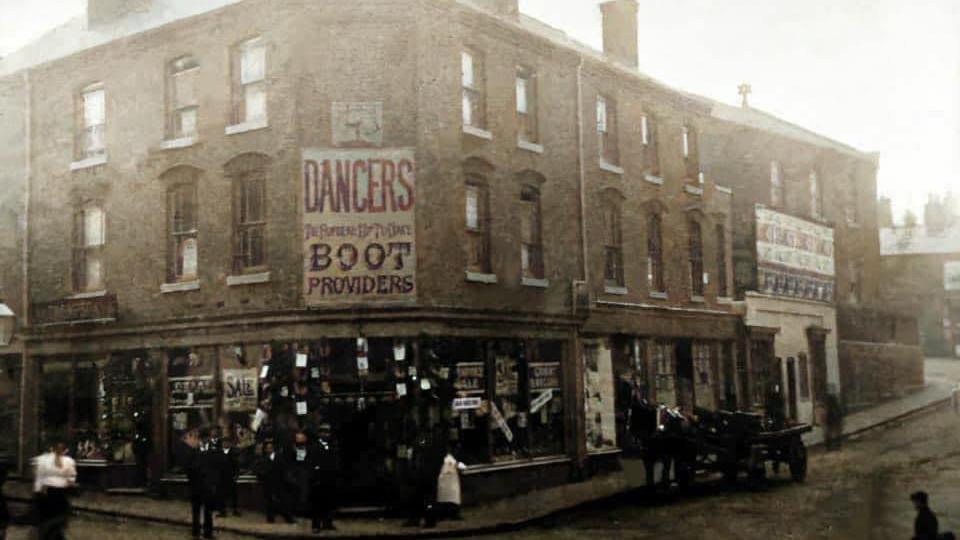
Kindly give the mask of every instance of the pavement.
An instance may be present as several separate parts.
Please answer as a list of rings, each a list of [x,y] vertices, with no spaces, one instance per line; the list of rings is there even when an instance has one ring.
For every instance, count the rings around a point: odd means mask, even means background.
[[[479,506],[463,508],[463,520],[442,522],[432,529],[404,528],[400,519],[347,516],[337,521],[337,531],[325,532],[319,537],[338,538],[420,538],[463,537],[516,531],[528,525],[560,516],[590,504],[612,499],[639,487],[628,465],[624,471],[608,473],[586,481],[540,490]],[[868,431],[944,405],[950,401],[954,389],[960,381],[960,360],[930,359],[926,361],[927,383],[925,387],[900,399],[887,402],[845,417],[844,437],[855,437]],[[79,514],[184,527],[189,527],[189,505],[183,501],[154,499],[146,496],[114,495],[87,491],[73,500],[73,507]],[[248,512],[239,517],[220,518],[215,520],[217,530],[231,537],[276,539],[318,537],[310,532],[308,520],[301,520],[296,524],[266,524],[260,512]],[[4,489],[7,498],[24,501],[30,498],[30,484],[10,481]],[[815,432],[808,434],[806,442],[812,446],[823,442],[822,434]],[[10,539],[27,538],[25,531],[11,531]],[[815,453],[811,459],[820,459]]]

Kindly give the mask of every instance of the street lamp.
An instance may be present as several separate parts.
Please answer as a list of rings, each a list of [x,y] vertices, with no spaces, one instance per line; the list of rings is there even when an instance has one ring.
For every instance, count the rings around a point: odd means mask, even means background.
[[[0,346],[5,346],[9,345],[12,339],[15,321],[15,313],[4,303],[0,302]]]

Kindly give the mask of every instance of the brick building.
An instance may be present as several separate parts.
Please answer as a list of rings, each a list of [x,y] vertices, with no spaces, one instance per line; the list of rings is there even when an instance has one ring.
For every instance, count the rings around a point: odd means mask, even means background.
[[[923,225],[914,224],[894,227],[892,217],[886,209],[889,226],[881,230],[882,270],[885,282],[884,295],[886,301],[906,311],[918,313],[919,331],[925,353],[931,356],[960,356],[960,268],[960,205],[953,196],[948,195],[942,199],[932,196],[926,205]]]
[[[467,503],[567,481],[614,465],[624,441],[625,406],[632,392],[685,409],[751,406],[750,351],[744,350],[742,316],[734,307],[734,198],[708,171],[706,134],[717,121],[713,102],[671,89],[637,72],[637,3],[625,0],[603,3],[605,53],[595,52],[517,11],[516,1],[445,0],[265,1],[90,0],[88,13],[0,62],[3,106],[23,120],[2,127],[11,144],[2,174],[21,190],[27,227],[7,244],[28,241],[26,273],[0,274],[13,284],[25,283],[16,340],[1,352],[24,369],[17,382],[20,463],[52,440],[67,440],[78,454],[83,478],[106,487],[141,485],[176,490],[184,483],[170,449],[184,433],[201,425],[216,425],[253,458],[258,428],[283,442],[293,429],[330,421],[348,459],[346,504],[391,504],[401,491],[412,446],[432,427],[442,426],[468,464],[463,487]]]

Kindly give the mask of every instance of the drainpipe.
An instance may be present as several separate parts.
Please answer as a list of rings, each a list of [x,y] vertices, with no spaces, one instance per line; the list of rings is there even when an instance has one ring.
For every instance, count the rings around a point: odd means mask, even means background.
[[[582,267],[581,271],[582,281],[585,287],[589,282],[589,272],[587,259],[586,218],[586,176],[584,156],[584,132],[583,125],[584,121],[583,98],[583,74],[584,58],[580,56],[577,72],[577,114],[578,146],[578,161],[580,212],[581,258]]]
[[[30,324],[29,265],[29,243],[32,166],[32,93],[29,69],[25,69],[23,74],[24,90],[24,186],[22,238],[21,251],[21,298],[19,331],[22,343],[20,393],[20,420],[18,428],[18,438],[19,452],[17,468],[22,474],[26,472],[27,454],[33,452],[34,448],[25,444],[28,419],[28,405],[37,402],[35,394],[27,385],[38,382],[33,375],[33,364],[28,357],[28,342],[21,338]],[[29,417],[34,418],[33,410],[30,406]],[[37,425],[36,421],[30,425]]]
[[[580,214],[581,280],[572,280],[572,313],[577,316],[578,290],[583,289],[589,296],[589,270],[587,258],[586,221],[586,177],[584,155],[584,143],[583,72],[584,60],[581,54],[577,68],[576,83],[578,154],[577,152]],[[578,414],[573,415],[573,438],[575,442],[572,448],[575,466],[574,475],[577,480],[585,478],[587,455],[586,450],[584,409],[585,397],[581,336],[581,328],[573,328],[573,365],[569,371],[575,374],[568,388],[572,388],[573,398],[570,402]]]

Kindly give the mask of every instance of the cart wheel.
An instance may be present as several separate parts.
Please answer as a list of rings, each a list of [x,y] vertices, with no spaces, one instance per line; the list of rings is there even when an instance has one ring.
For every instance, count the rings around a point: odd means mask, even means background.
[[[796,482],[804,482],[807,471],[807,452],[805,446],[802,441],[797,440],[790,446],[790,457],[789,466],[792,479]]]

